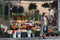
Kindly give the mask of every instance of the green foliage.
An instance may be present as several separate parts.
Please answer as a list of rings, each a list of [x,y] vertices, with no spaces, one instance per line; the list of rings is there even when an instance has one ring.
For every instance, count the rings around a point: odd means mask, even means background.
[[[42,7],[46,8],[49,7],[48,3],[44,3],[43,5],[42,3]]]
[[[24,9],[23,6],[20,6],[19,8],[16,6],[15,5],[12,9],[12,12],[15,13],[24,13]]]
[[[36,10],[35,13],[35,21],[38,21],[39,17],[39,10]]]
[[[24,13],[24,9],[23,6],[20,6],[18,9],[19,14],[20,13]]]
[[[2,4],[0,2],[0,7],[2,7]]]
[[[38,6],[34,3],[30,3],[28,10],[29,9],[30,10],[38,8],[36,7]]]
[[[7,14],[8,12],[8,5],[6,3],[5,8],[5,15],[9,15]]]
[[[39,10],[36,10],[35,13],[39,14]]]
[[[12,7],[12,11],[13,13],[17,13],[18,9],[17,11],[17,6],[13,6],[15,7]]]
[[[2,13],[2,4],[0,4],[0,17]]]

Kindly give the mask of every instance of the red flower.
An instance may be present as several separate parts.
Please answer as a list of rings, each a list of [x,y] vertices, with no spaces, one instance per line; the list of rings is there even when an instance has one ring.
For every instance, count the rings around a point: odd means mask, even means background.
[[[22,26],[22,29],[26,29],[28,27],[26,26]]]
[[[5,29],[6,28],[2,28],[3,32]]]
[[[22,18],[26,18],[26,16],[22,16]]]

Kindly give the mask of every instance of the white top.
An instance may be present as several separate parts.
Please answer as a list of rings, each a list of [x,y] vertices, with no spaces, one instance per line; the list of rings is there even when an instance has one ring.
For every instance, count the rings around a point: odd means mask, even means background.
[[[47,25],[47,20],[45,16],[44,19],[44,25]]]

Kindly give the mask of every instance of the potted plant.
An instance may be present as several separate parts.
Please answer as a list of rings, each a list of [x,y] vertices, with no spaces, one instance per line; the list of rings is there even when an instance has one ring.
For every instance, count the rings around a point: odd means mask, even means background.
[[[17,6],[13,6],[15,7],[12,7],[12,15],[14,15],[14,19],[16,20],[16,17],[18,16],[16,16],[18,12],[17,8],[18,10]]]
[[[35,21],[38,21],[39,19],[39,10],[35,10]]]
[[[18,8],[18,12],[22,19],[26,18],[25,17],[24,10],[23,6],[21,6]]]
[[[36,3],[30,3],[28,8],[30,12],[31,11],[33,13],[29,13],[33,15],[34,18],[34,15],[32,14],[35,14],[35,9],[36,11],[37,7]],[[30,20],[32,16],[30,14]]]

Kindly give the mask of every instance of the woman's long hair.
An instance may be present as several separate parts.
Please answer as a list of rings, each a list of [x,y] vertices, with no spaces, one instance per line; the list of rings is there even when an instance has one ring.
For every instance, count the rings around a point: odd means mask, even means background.
[[[44,16],[46,13],[45,12],[41,15]]]

